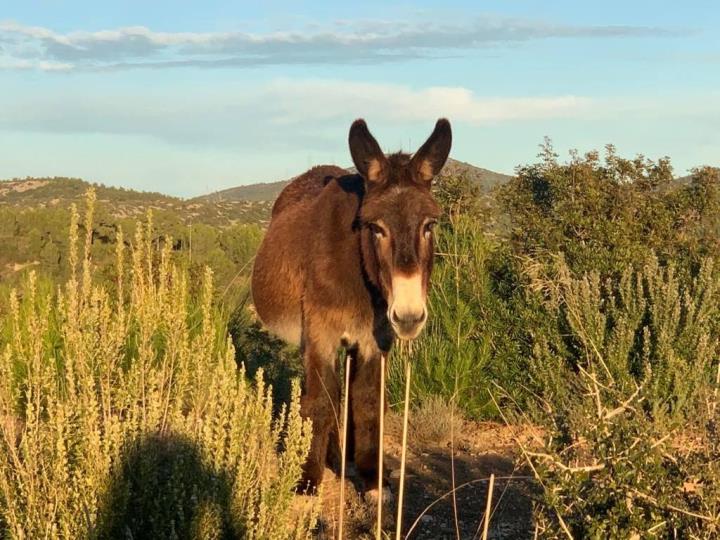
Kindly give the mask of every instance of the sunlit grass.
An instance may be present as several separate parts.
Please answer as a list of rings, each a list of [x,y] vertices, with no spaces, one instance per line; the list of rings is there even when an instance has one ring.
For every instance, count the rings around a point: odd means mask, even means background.
[[[0,532],[10,538],[225,538],[301,538],[310,536],[318,511],[315,499],[296,500],[294,491],[310,441],[310,424],[300,418],[298,384],[294,388],[290,404],[274,417],[270,390],[259,375],[251,385],[236,363],[235,355],[212,301],[212,274],[206,271],[198,298],[190,297],[187,274],[171,264],[169,241],[160,249],[153,240],[151,223],[139,227],[128,249],[120,236],[116,254],[116,283],[111,286],[95,282],[90,254],[94,194],[89,192],[83,227],[74,208],[70,230],[70,279],[53,293],[39,291],[34,273],[9,299],[9,314],[3,322],[0,362]]]

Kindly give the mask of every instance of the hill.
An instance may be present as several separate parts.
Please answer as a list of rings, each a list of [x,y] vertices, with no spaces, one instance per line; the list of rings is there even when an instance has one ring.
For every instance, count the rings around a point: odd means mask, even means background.
[[[192,199],[196,201],[229,202],[242,200],[255,202],[266,201],[274,201],[280,192],[292,179],[268,183],[258,183],[230,188]],[[480,186],[482,192],[488,192],[493,188],[510,180],[512,176],[496,172],[453,159],[449,159],[440,175],[447,176],[465,176]],[[348,172],[355,172],[355,168],[347,168]]]
[[[194,275],[201,275],[206,264],[215,272],[218,285],[225,286],[249,266],[270,213],[271,202],[228,201],[220,202],[186,200],[154,192],[143,192],[94,184],[75,178],[27,178],[0,181],[0,260],[0,285],[15,286],[27,270],[36,269],[41,275],[61,281],[68,272],[68,231],[71,205],[76,204],[81,211],[86,205],[85,194],[91,186],[95,189],[96,200],[92,239],[93,262],[101,273],[111,271],[119,232],[123,232],[126,245],[135,243],[136,223],[146,221],[148,213],[152,212],[153,240],[159,243],[172,240],[173,257],[188,267]]]
[[[173,213],[177,219],[184,224],[199,223],[221,227],[225,227],[240,223],[264,223],[269,215],[270,203],[255,202],[244,200],[227,200],[219,201],[187,200],[158,193],[111,187],[100,184],[94,184],[75,178],[51,177],[53,178],[31,178],[0,181],[0,208],[38,209],[47,208],[67,208],[72,203],[81,200],[89,187],[94,187],[98,201],[112,217],[119,219],[135,219],[144,217],[149,209],[156,213]]]

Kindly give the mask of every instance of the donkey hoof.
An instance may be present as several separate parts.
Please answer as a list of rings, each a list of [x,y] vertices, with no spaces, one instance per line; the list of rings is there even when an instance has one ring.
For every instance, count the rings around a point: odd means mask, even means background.
[[[376,488],[368,490],[364,493],[364,498],[367,503],[377,504],[380,494],[380,490]],[[394,497],[389,487],[383,487],[382,492],[382,500],[383,504],[386,504],[394,502]]]

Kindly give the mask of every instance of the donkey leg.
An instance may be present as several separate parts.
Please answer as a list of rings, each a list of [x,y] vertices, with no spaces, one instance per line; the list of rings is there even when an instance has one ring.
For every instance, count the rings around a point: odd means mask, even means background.
[[[351,388],[351,403],[353,412],[354,434],[354,457],[357,470],[367,491],[377,489],[377,471],[379,447],[379,410],[380,392],[385,390],[380,388],[380,359],[379,354],[366,358],[358,356],[354,379]]]
[[[355,440],[355,424],[353,410],[353,384],[355,380],[357,372],[358,352],[356,348],[354,348],[347,351],[351,355],[350,370],[350,395],[345,398],[349,400],[348,414],[347,437],[347,445],[346,452],[347,460],[354,462],[355,449],[356,445]]]
[[[326,464],[338,474],[340,473],[342,458],[341,436],[342,432],[337,430],[347,429],[346,450],[346,461],[352,461],[354,450],[354,434],[352,406],[348,407],[348,420],[347,427],[343,428],[340,421],[332,424],[329,436]],[[357,359],[357,348],[347,348],[345,354],[350,357],[350,383],[352,384],[355,372],[355,367]],[[350,476],[354,475],[352,466],[348,463],[345,464],[350,468],[346,468],[346,473]],[[338,417],[342,416],[343,404],[338,410]],[[350,396],[344,396],[344,399],[350,400]],[[343,366],[348,365],[344,361]]]
[[[312,441],[310,451],[303,469],[303,488],[313,489],[320,485],[323,475],[326,461],[329,438],[332,431],[336,429],[337,416],[339,412],[339,395],[340,391],[335,366],[335,358],[334,351],[321,351],[314,344],[309,344],[306,348],[304,358],[306,376],[304,393],[301,399],[301,414],[312,421]]]

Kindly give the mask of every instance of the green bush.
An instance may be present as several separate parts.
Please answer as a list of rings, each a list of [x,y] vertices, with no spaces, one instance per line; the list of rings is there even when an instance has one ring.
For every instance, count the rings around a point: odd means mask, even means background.
[[[641,156],[633,160],[622,159],[615,155],[613,146],[608,146],[605,160],[601,161],[596,151],[582,157],[574,153],[569,163],[559,163],[547,140],[539,163],[519,168],[517,176],[502,191],[500,200],[511,219],[511,242],[515,253],[543,261],[562,251],[570,268],[576,272],[598,271],[602,276],[620,272],[630,265],[640,266],[652,252],[663,262],[673,261],[681,272],[687,271],[704,257],[716,253],[720,246],[720,171],[711,168],[699,169],[685,182],[674,181],[668,158],[653,162]]]
[[[299,388],[295,384],[288,406],[274,417],[272,397],[259,372],[253,387],[236,364],[234,352],[213,303],[211,272],[206,271],[198,299],[189,295],[188,274],[170,263],[170,243],[158,254],[149,227],[138,226],[128,258],[121,233],[116,252],[116,284],[111,291],[94,281],[90,234],[85,234],[83,255],[78,253],[78,218],[73,209],[69,252],[70,278],[53,296],[39,293],[33,273],[20,292],[11,294],[9,315],[1,321],[5,328],[0,357],[0,534],[12,538],[309,538],[318,513],[315,498],[299,499],[293,494],[310,441],[310,425],[299,416]],[[84,231],[91,231],[93,199],[90,195]]]
[[[529,373],[537,388],[543,388],[528,416],[516,416],[517,421],[533,421],[545,430],[539,449],[525,449],[525,456],[536,473],[544,495],[535,518],[546,537],[602,538],[709,537],[720,533],[720,446],[717,438],[720,335],[720,278],[712,259],[704,260],[694,276],[682,281],[672,264],[661,266],[656,258],[650,258],[641,270],[626,269],[618,279],[601,280],[597,271],[576,277],[561,258],[550,276],[534,277],[535,288],[544,294],[547,311],[556,315],[559,328],[565,329],[565,347],[555,346],[561,335],[537,339]]]

